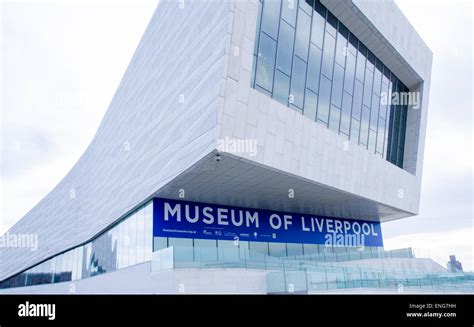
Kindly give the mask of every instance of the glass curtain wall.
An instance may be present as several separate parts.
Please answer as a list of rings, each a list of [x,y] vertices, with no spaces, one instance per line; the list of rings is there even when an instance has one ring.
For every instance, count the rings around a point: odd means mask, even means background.
[[[391,105],[392,93],[408,92],[408,88],[361,42],[330,12],[317,0],[260,0],[257,32],[254,53],[254,72],[252,78],[252,87],[267,95],[365,148],[372,153],[382,156],[392,163],[403,168],[403,163],[407,110],[407,105]]]
[[[78,280],[106,273],[151,260],[153,236],[152,227],[153,220],[152,201],[145,205],[111,228],[84,245],[79,246],[45,261],[31,268],[0,283],[0,288],[28,286]]]

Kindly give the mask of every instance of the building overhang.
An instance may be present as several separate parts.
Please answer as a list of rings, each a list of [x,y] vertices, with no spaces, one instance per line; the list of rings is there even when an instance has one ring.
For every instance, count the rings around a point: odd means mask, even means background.
[[[215,150],[204,157],[182,173],[177,176],[155,193],[153,197],[172,199],[183,199],[191,201],[252,208],[353,219],[384,222],[407,217],[414,214],[343,191],[282,171],[278,170],[226,152],[219,152]]]

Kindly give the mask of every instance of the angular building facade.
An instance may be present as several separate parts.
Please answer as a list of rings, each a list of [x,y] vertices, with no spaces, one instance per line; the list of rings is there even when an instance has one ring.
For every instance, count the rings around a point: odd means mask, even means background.
[[[432,57],[431,52],[393,1],[271,0],[183,1],[161,0],[90,146],[63,180],[3,237],[38,234],[38,251],[14,246],[0,248],[0,277],[2,293],[68,293],[119,293],[265,293],[294,291],[311,293],[321,290],[376,287],[388,289],[397,285],[398,275],[383,275],[393,281],[380,284],[384,269],[410,271],[417,279],[425,271],[444,273],[443,269],[429,260],[414,258],[410,250],[393,252],[383,250],[381,223],[418,214],[419,206]],[[347,236],[363,236],[350,244]]]

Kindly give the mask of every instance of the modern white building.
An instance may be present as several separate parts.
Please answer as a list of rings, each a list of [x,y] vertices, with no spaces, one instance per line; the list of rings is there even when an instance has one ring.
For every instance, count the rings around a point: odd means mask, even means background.
[[[10,246],[0,247],[0,280],[3,293],[242,293],[307,292],[379,289],[400,291],[400,280],[409,278],[423,285],[426,272],[438,272],[437,279],[425,280],[428,290],[441,283],[445,270],[430,260],[413,258],[411,250],[386,252],[383,248],[381,223],[416,215],[419,208],[432,53],[393,1],[307,0],[215,0],[195,1],[161,0],[90,146],[62,181],[3,237]],[[38,235],[38,250],[13,245],[14,240],[26,235]]]

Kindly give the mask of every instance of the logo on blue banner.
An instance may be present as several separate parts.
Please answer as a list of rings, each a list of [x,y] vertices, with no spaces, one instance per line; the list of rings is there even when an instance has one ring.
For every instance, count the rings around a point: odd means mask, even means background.
[[[339,246],[383,246],[381,228],[378,222],[338,218],[265,210],[236,207],[176,200],[161,199],[155,198],[153,203],[154,221],[154,237],[196,238],[201,239],[234,240],[260,242],[274,242],[320,244]]]

